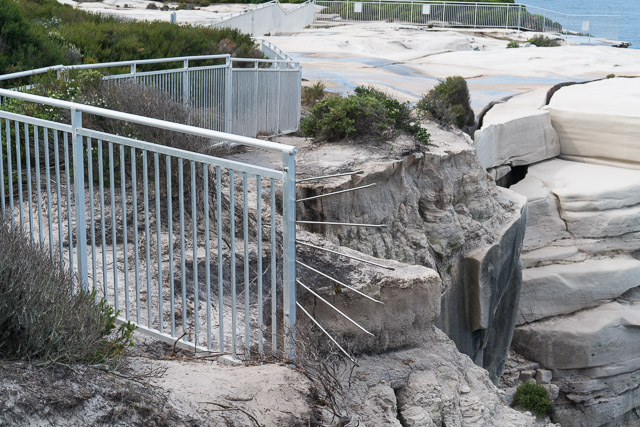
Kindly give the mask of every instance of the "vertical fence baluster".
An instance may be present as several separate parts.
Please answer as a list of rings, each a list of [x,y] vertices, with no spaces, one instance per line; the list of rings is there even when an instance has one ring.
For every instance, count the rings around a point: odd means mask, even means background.
[[[295,252],[295,225],[296,209],[295,180],[295,158],[293,154],[283,153],[283,169],[285,173],[283,184],[283,313],[285,325],[289,330],[284,332],[289,338],[287,346],[289,347],[289,357],[294,357],[294,352],[296,311]]]
[[[30,241],[32,245],[34,242],[33,213],[32,196],[33,195],[32,188],[31,167],[30,138],[30,129],[28,124],[24,122],[24,138],[25,154],[27,177],[27,192],[28,206],[29,228]]]
[[[92,273],[93,289],[95,292],[96,303],[98,298],[97,291],[97,275],[96,260],[95,227],[94,184],[92,142],[91,138],[87,138],[87,156],[88,178],[89,195],[90,215],[90,226],[92,249]]]
[[[149,211],[148,188],[148,155],[147,150],[142,150],[143,160],[143,166],[142,170],[143,178],[143,190],[144,212],[145,240],[146,271],[147,297],[148,328],[152,328],[152,306],[151,283],[151,273],[150,250],[149,221]]]
[[[1,195],[0,204],[3,216],[7,215],[6,214],[5,199],[5,191],[4,168],[4,149],[2,144],[0,143],[0,189]],[[0,119],[0,142],[2,138],[2,122]],[[7,138],[7,142],[9,141]]]
[[[117,251],[116,219],[115,194],[115,179],[114,166],[113,143],[108,142],[109,169],[110,189],[111,218],[112,220],[112,253],[113,265],[114,287],[114,308],[117,313],[119,309],[118,268]]]
[[[224,306],[223,271],[223,260],[222,235],[223,231],[222,222],[222,212],[221,169],[218,165],[216,168],[216,187],[217,227],[217,239],[218,261],[218,282],[219,324],[219,330],[220,352],[224,352]]]
[[[271,177],[270,184],[270,194],[271,198],[270,202],[271,218],[271,297],[271,312],[272,334],[272,350],[275,355],[277,348],[277,315],[276,311],[277,307],[277,290],[276,286],[277,276],[277,259],[276,236],[276,219],[275,221],[276,207],[275,179]]]
[[[128,279],[129,275],[128,264],[128,249],[127,226],[127,200],[126,190],[125,145],[120,145],[120,170],[121,192],[121,200],[123,220],[123,237],[124,271],[125,314],[127,322],[130,318],[130,309],[129,286]]]
[[[159,330],[162,334],[163,330],[163,291],[162,268],[162,255],[161,250],[162,246],[161,237],[161,217],[160,184],[160,164],[159,153],[154,153],[155,177],[155,189],[156,211],[157,248],[158,279],[158,298]]]
[[[85,191],[84,174],[85,176],[84,161],[83,138],[77,131],[82,127],[82,112],[72,108],[71,113],[72,137],[73,160],[74,174],[74,200],[76,208],[75,217],[76,231],[78,276],[84,291],[88,291],[87,241],[86,243],[86,214]],[[72,231],[70,226],[70,247],[72,240]]]
[[[262,239],[262,179],[260,175],[256,175],[257,193],[257,230],[256,234],[257,246],[257,260],[258,288],[257,292],[258,300],[258,329],[259,339],[258,343],[260,356],[263,354],[263,332],[262,328],[263,316],[263,275],[262,254],[263,254]]]
[[[107,261],[106,238],[105,213],[104,182],[104,161],[102,140],[98,140],[98,167],[100,199],[100,218],[102,246],[102,262],[103,284],[104,300],[108,302],[108,282]]]
[[[175,326],[175,319],[174,272],[173,238],[172,209],[172,186],[171,181],[172,177],[171,172],[171,157],[166,155],[166,168],[167,190],[167,207],[168,235],[169,257],[169,271],[170,293],[171,326],[171,336],[176,337]]]
[[[43,227],[42,212],[42,202],[40,170],[40,161],[39,138],[39,130],[38,126],[34,126],[34,150],[35,166],[36,186],[37,190],[36,195],[36,199],[38,215],[38,223],[39,243],[42,247],[44,243]]]
[[[205,277],[206,287],[207,309],[206,308],[207,324],[207,349],[211,351],[212,347],[211,318],[211,298],[210,257],[210,240],[209,195],[209,187],[208,180],[209,164],[203,164],[203,181],[204,179],[203,195],[204,227],[205,249],[205,253],[206,279]]]
[[[243,218],[244,262],[244,282],[245,304],[245,351],[248,355],[250,351],[250,299],[249,266],[249,242],[248,219],[248,177],[246,172],[243,172]]]
[[[132,187],[132,217],[134,233],[134,264],[136,304],[136,322],[141,323],[140,310],[141,312],[140,289],[139,260],[139,241],[138,229],[139,227],[138,222],[137,185],[137,164],[136,149],[131,147],[131,171],[132,179],[131,177]]]
[[[63,244],[63,236],[62,213],[61,181],[60,174],[59,151],[59,142],[58,131],[54,129],[54,159],[56,178],[57,206],[58,228],[58,241],[60,260],[61,265],[64,265]]]
[[[21,156],[20,137],[19,122],[15,121],[15,132],[16,154],[17,176],[18,184],[18,194],[20,225],[21,233],[25,232],[24,231],[23,205],[22,186],[22,175]]]
[[[180,217],[180,233],[181,255],[181,271],[182,301],[183,323],[183,332],[187,333],[188,329],[187,324],[187,313],[186,290],[186,266],[185,257],[186,253],[185,244],[184,208],[184,171],[183,160],[179,158],[178,161],[179,183],[179,195]]]
[[[231,258],[230,261],[231,283],[232,287],[232,354],[235,359],[237,355],[236,322],[237,324],[236,289],[236,265],[235,242],[235,197],[234,192],[235,171],[231,169],[229,170],[230,180],[230,240],[231,244],[230,253]]]
[[[68,133],[64,131],[63,138],[65,162],[65,173],[67,200],[67,217],[69,253],[69,262],[71,274],[74,275],[73,247],[73,234],[72,217],[71,200],[70,167],[69,152]]]
[[[196,174],[195,161],[190,161],[191,171],[191,195],[192,228],[193,250],[193,278],[194,300],[195,333],[194,338],[194,342],[197,346],[199,342],[199,292],[198,269],[197,260],[198,262],[197,250],[198,246],[197,237],[197,203],[196,196],[197,198],[196,185]]]

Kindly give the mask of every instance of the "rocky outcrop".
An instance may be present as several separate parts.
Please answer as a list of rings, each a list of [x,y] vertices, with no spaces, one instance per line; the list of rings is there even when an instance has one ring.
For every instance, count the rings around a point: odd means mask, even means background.
[[[491,381],[486,371],[474,365],[468,357],[459,353],[452,342],[438,329],[433,328],[428,331],[422,347],[388,353],[383,355],[363,356],[359,361],[359,366],[353,371],[351,394],[352,422],[369,427],[384,425],[393,426],[508,426],[512,427],[549,425],[548,421],[519,412],[506,405],[504,396]]]
[[[576,161],[608,165],[634,169],[640,169],[640,144],[638,144],[638,134],[640,130],[640,78],[613,78],[585,84],[565,87],[554,93],[549,104],[552,123],[560,138],[560,153],[563,158]]]
[[[437,128],[435,124],[430,129],[434,143],[428,147],[419,147],[412,141],[397,139],[392,145],[358,146],[346,144],[317,146],[299,155],[299,169],[310,175],[326,174],[338,171],[363,169],[364,173],[300,186],[301,198],[372,184],[377,186],[361,190],[313,200],[300,204],[299,218],[306,220],[378,224],[387,225],[384,229],[331,226],[310,226],[310,231],[320,232],[334,243],[380,258],[392,259],[408,264],[417,264],[436,270],[442,281],[441,308],[438,325],[453,339],[459,350],[468,355],[479,365],[488,369],[492,379],[496,379],[501,373],[511,338],[510,332],[515,324],[521,280],[519,255],[525,226],[525,200],[509,191],[498,188],[479,163],[473,147],[465,136]]]
[[[546,96],[546,90],[539,90],[515,97],[494,106],[484,115],[481,128],[475,132],[474,138],[477,154],[481,164],[484,168],[496,171],[495,180],[499,179],[513,166],[527,165],[558,156],[560,152],[559,138],[552,125],[550,112],[542,109]]]

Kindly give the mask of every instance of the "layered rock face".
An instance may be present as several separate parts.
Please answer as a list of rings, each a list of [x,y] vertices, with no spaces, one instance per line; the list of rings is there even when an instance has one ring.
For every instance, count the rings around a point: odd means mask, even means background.
[[[548,109],[552,124],[559,136],[560,157],[531,164],[525,179],[510,188],[528,199],[529,216],[522,256],[524,270],[520,305],[513,345],[517,352],[553,371],[553,383],[560,388],[559,398],[554,401],[556,421],[568,426],[631,425],[638,422],[640,403],[640,229],[640,172],[635,170],[640,163],[635,151],[640,149],[638,118],[637,97],[640,79],[613,79],[561,88],[552,98]],[[540,141],[540,154],[547,152],[545,139]],[[615,97],[611,93],[629,95]]]
[[[439,129],[435,124],[429,128],[435,144],[424,149],[407,140],[396,140],[392,146],[324,146],[315,148],[299,156],[299,169],[309,173],[325,174],[339,171],[362,169],[365,174],[339,178],[312,185],[301,186],[301,198],[372,184],[377,186],[306,202],[300,206],[299,218],[306,220],[377,224],[385,224],[386,228],[315,226],[309,230],[321,233],[333,242],[379,258],[391,259],[435,269],[442,282],[442,295],[432,297],[441,307],[438,324],[453,340],[460,351],[470,356],[476,364],[488,370],[492,379],[496,380],[502,372],[516,319],[521,280],[520,254],[526,219],[525,199],[496,186],[479,163],[470,141],[462,135]],[[378,352],[400,347],[370,347],[368,351]],[[387,316],[396,316],[397,310]]]

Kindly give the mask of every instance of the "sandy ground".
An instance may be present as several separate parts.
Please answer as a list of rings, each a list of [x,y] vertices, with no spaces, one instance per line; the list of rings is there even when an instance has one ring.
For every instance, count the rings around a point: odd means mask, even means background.
[[[610,74],[636,76],[640,74],[640,50],[619,49],[608,46],[582,45],[565,42],[562,47],[505,49],[509,40],[525,41],[534,34],[508,30],[453,30],[431,29],[391,23],[365,23],[329,28],[310,28],[298,33],[280,34],[266,38],[302,63],[304,79],[324,82],[328,87],[338,91],[347,91],[359,85],[373,85],[387,91],[403,100],[416,101],[442,78],[453,75],[461,75],[468,80],[472,96],[472,105],[477,112],[493,100],[566,81],[580,81],[602,78]]]

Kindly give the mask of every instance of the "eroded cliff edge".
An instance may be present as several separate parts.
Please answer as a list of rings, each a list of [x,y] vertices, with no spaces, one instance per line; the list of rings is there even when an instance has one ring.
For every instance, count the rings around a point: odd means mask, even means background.
[[[402,137],[389,144],[324,144],[312,145],[298,156],[298,170],[309,176],[322,175],[349,170],[363,170],[362,174],[299,186],[300,198],[372,184],[377,186],[299,204],[299,218],[304,220],[378,224],[385,224],[387,228],[371,228],[328,226],[311,226],[308,231],[317,232],[332,242],[375,257],[428,267],[437,271],[442,283],[437,324],[455,343],[458,349],[488,371],[494,382],[502,372],[516,319],[521,282],[520,254],[526,222],[526,203],[524,198],[508,190],[499,188],[480,164],[470,140],[465,134],[443,129],[432,123],[430,128],[433,144],[424,147]],[[420,338],[413,341],[390,341],[384,346],[361,342],[359,351],[381,352],[420,344]]]

